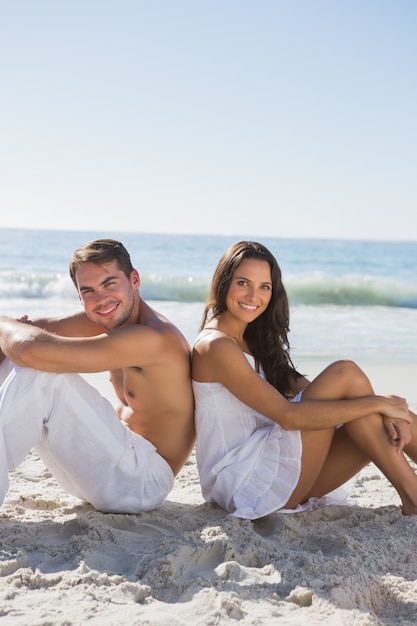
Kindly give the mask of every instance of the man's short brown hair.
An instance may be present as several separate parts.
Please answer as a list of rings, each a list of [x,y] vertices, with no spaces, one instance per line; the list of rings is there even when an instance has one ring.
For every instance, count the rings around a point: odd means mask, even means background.
[[[77,288],[76,275],[76,271],[79,265],[88,262],[98,264],[108,263],[116,260],[120,269],[121,269],[129,279],[133,268],[129,254],[123,244],[116,240],[110,239],[98,239],[87,243],[75,250],[71,258],[69,265],[69,270],[71,278]]]

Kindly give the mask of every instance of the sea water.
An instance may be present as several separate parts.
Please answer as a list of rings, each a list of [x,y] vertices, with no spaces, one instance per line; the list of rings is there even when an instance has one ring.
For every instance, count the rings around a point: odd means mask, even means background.
[[[417,364],[417,241],[400,242],[264,238],[260,239],[276,257],[281,268],[290,303],[290,344],[294,363],[301,367],[310,361],[328,362],[340,358],[351,358],[362,362]],[[0,229],[0,313],[17,317],[28,313],[31,317],[66,313],[79,308],[78,297],[68,275],[68,261],[74,249],[91,239],[110,237],[121,240],[130,252],[133,264],[141,274],[141,296],[177,324],[191,343],[197,334],[212,275],[220,256],[230,244],[242,238],[238,236],[180,235],[108,232],[57,231],[14,229]]]

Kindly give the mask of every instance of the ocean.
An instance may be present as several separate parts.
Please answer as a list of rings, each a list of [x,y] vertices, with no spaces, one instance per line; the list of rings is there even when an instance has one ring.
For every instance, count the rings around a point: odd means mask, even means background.
[[[417,364],[417,241],[399,242],[264,238],[260,240],[274,253],[281,268],[290,303],[290,338],[291,352],[295,365],[302,369],[311,361],[330,362],[339,358],[352,358],[364,366],[367,362]],[[32,317],[66,313],[79,307],[78,297],[68,275],[68,262],[73,250],[91,239],[110,237],[121,240],[130,252],[133,264],[141,274],[141,296],[177,324],[191,343],[197,334],[212,274],[223,251],[242,236],[178,235],[134,233],[0,229],[0,312],[17,318],[26,313]]]

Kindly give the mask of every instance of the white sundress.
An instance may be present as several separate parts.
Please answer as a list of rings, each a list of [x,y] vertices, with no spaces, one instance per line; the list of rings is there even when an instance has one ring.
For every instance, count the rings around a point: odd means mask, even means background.
[[[205,383],[192,381],[196,407],[195,414],[197,436],[196,456],[203,498],[209,502],[215,502],[229,513],[237,517],[248,519],[257,519],[276,511],[295,512],[312,509],[325,504],[348,504],[348,497],[352,488],[352,481],[320,499],[314,499],[294,509],[282,509],[291,495],[298,482],[301,469],[302,443],[300,430],[287,431],[271,420],[246,405],[232,394],[220,383]],[[246,353],[249,363],[255,368],[254,358]],[[292,401],[299,401],[300,394]]]

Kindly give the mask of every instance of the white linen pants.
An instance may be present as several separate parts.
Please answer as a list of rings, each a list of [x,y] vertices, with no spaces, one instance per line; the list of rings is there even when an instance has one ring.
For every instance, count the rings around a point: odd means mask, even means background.
[[[173,487],[174,475],[169,465],[157,452],[155,447],[146,439],[132,432],[121,422],[109,401],[101,396],[97,390],[78,374],[55,374],[15,366],[5,358],[0,367],[0,506],[4,500],[9,484],[8,472],[19,465],[33,447],[64,490],[91,503],[98,510],[109,512],[138,513],[156,508],[161,505]]]

